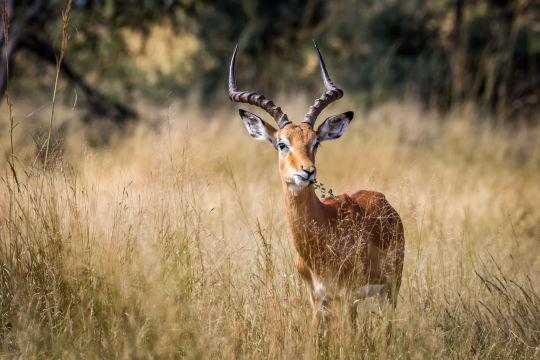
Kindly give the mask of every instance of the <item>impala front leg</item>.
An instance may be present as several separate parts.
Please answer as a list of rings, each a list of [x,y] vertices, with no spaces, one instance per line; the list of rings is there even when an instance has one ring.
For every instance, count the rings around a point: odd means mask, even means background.
[[[314,326],[318,326],[319,322],[328,318],[329,313],[328,306],[328,302],[326,298],[326,288],[322,283],[318,281],[309,267],[299,255],[297,255],[296,262],[296,267],[299,274],[309,287],[310,293],[310,303],[312,307],[313,321]]]
[[[322,297],[319,291],[312,291],[310,294],[310,300],[312,308],[313,319],[312,320],[312,324],[314,328],[322,330],[326,333],[327,327],[328,322],[332,314],[329,308],[329,302],[326,298]]]

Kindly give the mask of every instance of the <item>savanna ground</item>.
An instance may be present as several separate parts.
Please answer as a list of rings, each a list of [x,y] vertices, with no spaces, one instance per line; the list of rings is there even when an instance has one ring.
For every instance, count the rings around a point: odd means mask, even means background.
[[[19,192],[6,164],[0,180],[0,352],[5,357],[42,358],[368,358],[540,358],[540,174],[540,127],[509,128],[466,110],[442,115],[424,111],[412,103],[382,105],[367,114],[339,103],[331,111],[355,110],[356,117],[342,139],[322,144],[317,160],[319,180],[338,193],[352,188],[382,191],[404,220],[406,245],[403,279],[397,311],[381,314],[371,299],[362,305],[370,310],[361,313],[357,331],[347,322],[335,321],[327,337],[322,340],[313,330],[307,290],[298,277],[294,265],[295,254],[285,217],[275,151],[265,143],[253,141],[244,129],[234,105],[212,111],[183,106],[163,106],[127,133],[112,135],[106,147],[90,147],[93,129],[70,125],[55,148],[51,170],[42,171],[26,120],[15,131]],[[300,100],[283,105],[293,120],[302,117],[307,104]],[[1,138],[2,154],[9,154],[8,126],[2,123]],[[57,130],[74,115],[69,107],[58,112]]]

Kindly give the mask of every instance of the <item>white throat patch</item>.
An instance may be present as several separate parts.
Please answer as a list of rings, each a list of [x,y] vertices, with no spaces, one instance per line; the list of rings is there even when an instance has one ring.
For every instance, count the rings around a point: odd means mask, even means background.
[[[292,183],[287,183],[288,190],[295,194],[299,192],[304,189],[308,185],[302,186],[304,185],[299,185]]]

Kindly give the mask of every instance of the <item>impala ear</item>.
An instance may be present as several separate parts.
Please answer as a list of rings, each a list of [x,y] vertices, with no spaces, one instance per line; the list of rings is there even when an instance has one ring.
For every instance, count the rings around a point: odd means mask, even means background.
[[[242,119],[247,130],[251,136],[258,140],[263,140],[269,142],[272,146],[276,147],[274,134],[277,130],[257,116],[247,111],[240,109],[239,112]]]
[[[353,117],[353,112],[349,111],[344,113],[332,116],[328,118],[321,124],[317,130],[317,136],[320,141],[331,140],[339,138],[343,134]]]

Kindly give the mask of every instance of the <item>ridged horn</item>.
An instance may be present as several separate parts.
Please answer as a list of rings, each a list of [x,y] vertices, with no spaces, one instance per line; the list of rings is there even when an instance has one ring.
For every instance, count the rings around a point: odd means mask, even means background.
[[[313,127],[318,116],[322,111],[325,108],[331,103],[339,99],[343,96],[344,92],[340,88],[336,87],[330,78],[327,71],[321,54],[315,40],[313,40],[318,56],[319,62],[324,84],[327,89],[327,91],[320,96],[309,109],[302,122],[309,123]]]
[[[256,92],[244,91],[239,91],[236,84],[235,75],[235,63],[238,46],[236,44],[232,57],[229,70],[228,90],[230,99],[235,102],[246,103],[260,107],[271,115],[277,123],[280,129],[291,123],[288,119],[287,115],[282,112],[281,108],[274,104],[272,100],[268,99],[263,95]]]

